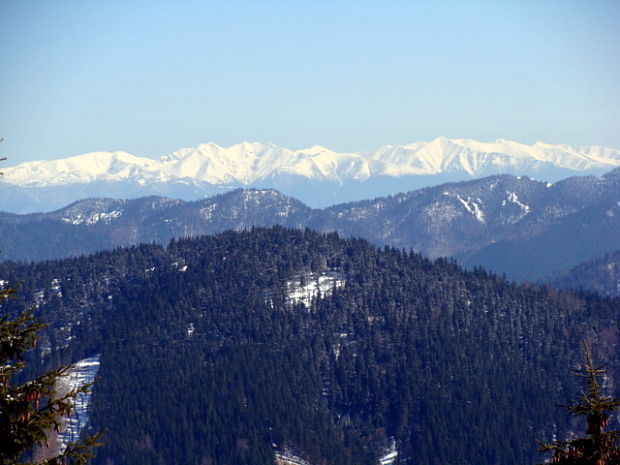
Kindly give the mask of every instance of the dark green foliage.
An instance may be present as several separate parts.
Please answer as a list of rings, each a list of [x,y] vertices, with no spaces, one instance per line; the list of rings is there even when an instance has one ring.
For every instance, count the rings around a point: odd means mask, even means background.
[[[605,368],[595,366],[591,357],[589,347],[584,343],[586,362],[583,369],[575,371],[576,376],[586,379],[587,390],[582,392],[570,405],[567,409],[572,416],[585,417],[587,427],[586,436],[564,441],[557,441],[541,445],[541,452],[553,451],[551,463],[563,465],[618,465],[620,461],[620,430],[606,431],[612,414],[620,408],[620,399],[605,395],[598,377],[604,377],[607,371]]]
[[[14,384],[12,380],[25,366],[23,359],[23,353],[35,347],[37,340],[37,333],[45,326],[35,321],[31,313],[24,313],[14,319],[4,317],[0,318],[0,463],[6,465],[27,463],[33,459],[36,449],[45,445],[51,432],[61,430],[63,418],[70,414],[77,394],[88,390],[87,385],[60,396],[56,394],[56,381],[69,373],[70,365],[48,372],[22,384]],[[70,443],[61,454],[47,454],[47,458],[31,462],[37,465],[85,464],[93,455],[91,449],[97,445],[98,434],[87,438],[81,443]],[[12,289],[0,290],[0,303],[15,293]]]
[[[0,263],[0,276],[24,281],[23,294],[40,305],[38,311],[52,325],[44,331],[44,341],[51,352],[45,363],[64,362],[101,353],[99,377],[93,391],[91,420],[94,428],[110,430],[94,464],[273,464],[275,447],[292,450],[313,464],[374,465],[394,437],[399,463],[484,465],[530,463],[538,457],[533,438],[564,434],[573,428],[567,419],[556,420],[555,404],[568,402],[578,386],[568,374],[578,359],[578,340],[596,340],[598,349],[611,360],[610,375],[620,374],[614,355],[618,342],[619,302],[532,286],[516,286],[481,270],[465,272],[447,260],[430,261],[416,254],[390,248],[378,249],[363,241],[277,227],[173,241],[167,248],[148,245],[75,259],[23,265]],[[290,300],[290,290],[319,276],[334,276],[347,284],[335,284],[307,305]]]

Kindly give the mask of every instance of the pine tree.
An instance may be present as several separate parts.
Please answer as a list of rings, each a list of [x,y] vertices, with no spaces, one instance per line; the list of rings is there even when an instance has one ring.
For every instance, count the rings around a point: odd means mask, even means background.
[[[599,376],[606,373],[606,369],[602,367],[595,367],[588,346],[584,341],[584,350],[586,358],[585,368],[575,371],[575,375],[586,379],[587,390],[579,395],[567,409],[571,415],[585,417],[587,424],[586,436],[566,441],[556,441],[552,443],[544,444],[540,447],[540,451],[553,451],[551,463],[565,465],[620,465],[620,430],[606,431],[610,415],[620,407],[620,399],[605,395],[599,382]]]
[[[38,331],[45,325],[36,321],[30,311],[12,319],[6,316],[0,318],[0,464],[5,465],[21,464],[38,465],[83,465],[93,456],[92,449],[98,445],[99,434],[91,436],[80,443],[71,443],[60,453],[52,457],[32,462],[36,449],[48,445],[48,435],[53,431],[60,431],[64,418],[71,414],[73,402],[78,393],[88,392],[89,385],[82,386],[64,395],[58,396],[55,388],[59,378],[68,374],[72,365],[48,372],[32,380],[19,385],[12,384],[11,379],[26,366],[22,354],[36,346]],[[13,289],[0,290],[0,303],[15,293]]]

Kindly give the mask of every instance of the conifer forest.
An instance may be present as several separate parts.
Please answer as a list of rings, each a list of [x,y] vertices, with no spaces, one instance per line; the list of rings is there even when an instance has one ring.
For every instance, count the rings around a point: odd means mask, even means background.
[[[273,464],[277,454],[286,452],[312,464],[376,465],[388,450],[396,450],[394,464],[459,465],[527,464],[543,461],[536,440],[548,443],[586,429],[557,405],[567,405],[582,387],[572,373],[583,359],[581,341],[588,341],[596,360],[608,362],[603,386],[612,397],[618,394],[619,300],[584,292],[578,293],[530,284],[516,284],[478,268],[467,272],[447,259],[430,260],[410,251],[372,245],[363,240],[275,227],[172,240],[167,247],[146,244],[79,257],[32,263],[0,262],[0,277],[6,286],[16,287],[18,298],[3,302],[3,312],[14,316],[33,306],[36,318],[50,325],[41,330],[38,347],[28,355],[24,379],[61,365],[96,356],[101,360],[89,405],[89,424],[83,433],[104,431],[93,465]],[[617,426],[618,417],[610,417],[610,426]]]

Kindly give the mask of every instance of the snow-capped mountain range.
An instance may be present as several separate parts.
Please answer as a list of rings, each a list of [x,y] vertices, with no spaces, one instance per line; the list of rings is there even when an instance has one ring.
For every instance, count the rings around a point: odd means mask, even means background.
[[[493,142],[480,142],[469,139],[449,139],[441,137],[428,142],[418,142],[402,146],[386,145],[373,152],[339,153],[320,146],[299,150],[292,150],[269,144],[244,142],[227,148],[210,143],[176,151],[157,160],[135,156],[125,152],[94,152],[57,160],[29,162],[4,169],[1,185],[4,189],[19,188],[21,196],[32,200],[17,206],[5,201],[0,201],[0,210],[20,212],[54,209],[79,198],[107,195],[126,197],[160,194],[189,200],[240,187],[263,187],[276,188],[313,206],[323,206],[334,203],[386,195],[449,181],[459,181],[502,173],[523,175],[553,181],[577,174],[600,174],[620,166],[620,150],[596,146],[576,147],[538,142],[530,145],[499,139]],[[16,194],[3,197],[12,200],[20,196]]]

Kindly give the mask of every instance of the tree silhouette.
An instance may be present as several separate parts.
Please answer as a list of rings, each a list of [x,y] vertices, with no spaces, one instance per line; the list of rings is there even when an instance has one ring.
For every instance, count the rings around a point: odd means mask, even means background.
[[[36,346],[38,331],[45,325],[36,321],[29,311],[13,319],[3,315],[0,319],[0,464],[5,465],[21,464],[38,465],[83,465],[93,456],[92,449],[97,446],[98,434],[89,437],[80,443],[69,443],[63,451],[41,460],[33,461],[36,450],[49,444],[48,437],[52,431],[59,432],[63,425],[63,419],[70,415],[73,408],[73,401],[77,395],[88,391],[89,385],[81,386],[64,395],[57,395],[56,390],[57,381],[70,372],[72,365],[67,365],[59,369],[48,372],[34,379],[19,385],[11,384],[12,377],[24,368],[23,353]],[[0,290],[0,304],[16,292],[13,289]]]
[[[571,415],[585,417],[587,425],[586,436],[577,438],[567,441],[557,441],[540,445],[540,451],[554,451],[550,463],[565,465],[620,465],[620,446],[618,442],[620,430],[606,431],[610,414],[619,409],[620,400],[604,394],[598,376],[605,375],[606,369],[602,366],[595,366],[588,345],[583,343],[586,360],[584,368],[575,371],[575,375],[586,379],[587,389],[580,394],[567,409]]]

